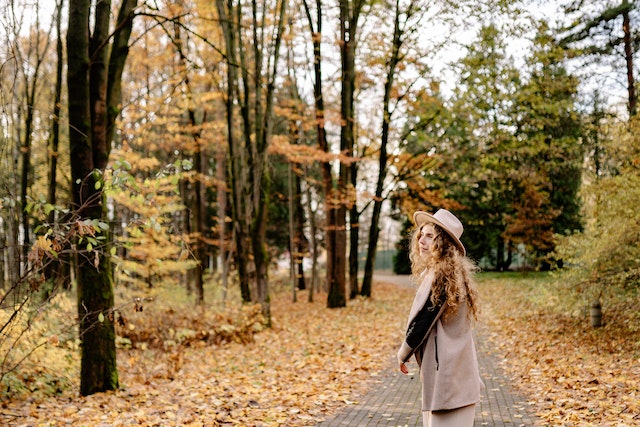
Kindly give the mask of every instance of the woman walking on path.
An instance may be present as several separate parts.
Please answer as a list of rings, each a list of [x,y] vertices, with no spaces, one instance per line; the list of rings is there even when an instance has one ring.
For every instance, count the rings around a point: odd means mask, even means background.
[[[464,228],[457,217],[447,210],[440,209],[433,215],[420,211],[414,213],[414,221],[417,227],[411,240],[410,258],[414,280],[420,285],[417,291],[409,314],[406,335],[397,355],[400,369],[404,374],[409,373],[406,364],[413,354],[419,366],[422,385],[422,407],[424,427],[455,426],[474,426],[475,404],[479,402],[482,383],[480,379],[475,347],[472,334],[472,323],[477,317],[477,291],[472,277],[476,267],[466,256],[466,251],[460,240]]]

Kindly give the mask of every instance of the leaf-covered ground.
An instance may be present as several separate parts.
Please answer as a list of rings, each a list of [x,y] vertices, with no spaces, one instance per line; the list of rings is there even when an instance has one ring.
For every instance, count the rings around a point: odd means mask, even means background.
[[[369,380],[388,365],[403,325],[405,312],[412,298],[411,292],[392,285],[376,285],[372,300],[359,299],[350,301],[346,309],[330,310],[326,308],[326,294],[318,294],[315,303],[307,303],[307,293],[299,293],[297,303],[292,303],[290,293],[280,293],[272,298],[273,328],[257,333],[252,343],[229,342],[217,344],[204,340],[190,340],[188,345],[144,345],[145,349],[121,349],[117,355],[122,390],[77,398],[77,386],[61,396],[43,399],[33,397],[4,404],[0,412],[0,423],[18,426],[216,426],[220,425],[247,426],[311,426],[348,403],[355,393],[365,391]],[[140,313],[130,316],[127,323],[138,329],[145,318],[170,322],[158,317],[151,303]],[[174,316],[186,315],[176,310]],[[171,335],[178,337],[175,329]]]
[[[530,279],[515,276],[510,279],[504,276],[480,282],[484,299],[484,318],[492,333],[492,340],[515,384],[529,400],[536,411],[542,425],[559,426],[640,426],[640,318],[638,310],[640,298],[629,291],[621,300],[611,300],[610,305],[604,307],[605,327],[592,328],[585,312],[573,312],[568,304],[561,302],[563,293],[551,292],[532,275]]]
[[[3,402],[0,411],[0,425],[27,426],[312,426],[349,404],[368,388],[371,380],[387,367],[398,343],[413,294],[411,289],[388,284],[375,284],[373,298],[350,301],[346,309],[330,310],[326,308],[326,294],[317,294],[315,303],[308,303],[305,291],[298,294],[298,302],[292,304],[290,291],[277,293],[272,298],[273,328],[260,331],[251,309],[231,311],[228,319],[211,309],[203,314],[196,310],[147,304],[142,312],[129,313],[120,333],[118,360],[122,390],[78,398],[77,374],[71,370],[66,381],[73,383],[54,398],[35,391],[24,397]],[[606,312],[611,320],[616,309],[618,322],[609,321],[603,329],[591,329],[584,317],[563,314],[549,307],[528,281],[497,278],[481,279],[482,319],[505,366],[540,418],[542,425],[565,426],[603,425],[622,426],[640,425],[639,363],[640,341],[638,317],[624,313],[624,308],[637,310],[638,299]],[[51,345],[62,345],[53,339]]]

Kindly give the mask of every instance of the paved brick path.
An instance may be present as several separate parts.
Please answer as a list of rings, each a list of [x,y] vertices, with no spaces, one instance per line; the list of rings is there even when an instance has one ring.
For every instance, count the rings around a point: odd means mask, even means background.
[[[410,372],[406,376],[397,371],[395,355],[389,355],[389,366],[372,384],[367,394],[356,397],[357,402],[346,407],[332,418],[322,422],[316,427],[358,427],[362,426],[415,427],[422,426],[420,403],[421,388],[416,363],[412,362],[409,366]],[[479,404],[476,408],[475,426],[493,426],[497,427],[508,426],[533,426],[535,417],[530,410],[526,402],[512,390],[496,356],[491,351],[491,342],[486,338],[487,334],[481,327],[476,332],[476,340],[481,377],[486,385]],[[385,276],[384,281],[399,280],[398,284],[407,285],[406,278],[395,279]]]

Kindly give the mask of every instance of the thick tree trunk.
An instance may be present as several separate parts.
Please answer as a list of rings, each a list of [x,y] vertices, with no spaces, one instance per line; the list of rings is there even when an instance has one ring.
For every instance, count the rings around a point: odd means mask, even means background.
[[[268,277],[268,265],[269,259],[266,248],[267,211],[268,207],[267,195],[270,189],[270,179],[266,171],[262,176],[262,190],[259,195],[258,208],[251,226],[251,240],[256,271],[256,285],[258,302],[261,306],[263,315],[267,321],[267,325],[271,327],[271,320],[270,301]]]
[[[355,80],[355,55],[357,26],[362,3],[358,1],[340,0],[340,23],[341,39],[340,48],[342,68],[341,83],[341,120],[340,151],[348,157],[353,157],[354,141],[354,102]],[[333,308],[346,306],[346,296],[347,290],[345,273],[346,265],[345,259],[346,253],[346,194],[339,194],[339,208],[335,210],[336,250],[332,257],[335,264],[334,277],[330,282],[328,301],[328,307]],[[351,167],[341,162],[338,183],[338,189],[343,192],[351,183]]]
[[[81,220],[101,220],[106,218],[103,202],[102,186],[97,184],[100,179],[99,172],[104,171],[108,161],[115,118],[118,110],[121,76],[128,51],[127,47],[132,23],[132,13],[137,0],[123,0],[118,18],[113,47],[109,49],[110,1],[104,0],[95,4],[95,13],[91,13],[92,2],[88,0],[70,0],[69,11],[69,29],[67,35],[69,108],[69,133],[72,186],[72,207]],[[99,248],[87,247],[85,243],[77,244],[79,252],[77,258],[78,308],[82,357],[80,393],[84,395],[116,389],[119,383],[116,362],[114,317],[113,312],[114,299],[111,267],[109,253],[110,236],[106,234],[106,246]],[[93,37],[89,40],[89,23],[92,14],[94,24]]]
[[[71,0],[69,10],[69,28],[67,36],[69,101],[69,138],[70,142],[73,207],[80,219],[100,219],[102,215],[102,196],[100,188],[95,185],[94,158],[92,151],[92,138],[96,133],[92,128],[92,119],[90,111],[89,54],[90,50],[88,32],[91,0]],[[88,251],[85,244],[80,250],[77,269],[78,295],[78,311],[80,322],[79,333],[81,341],[81,378],[80,393],[85,396],[100,391],[113,390],[118,387],[118,377],[115,352],[115,335],[112,312],[113,304],[113,292],[111,280],[111,271],[107,257],[97,252]]]

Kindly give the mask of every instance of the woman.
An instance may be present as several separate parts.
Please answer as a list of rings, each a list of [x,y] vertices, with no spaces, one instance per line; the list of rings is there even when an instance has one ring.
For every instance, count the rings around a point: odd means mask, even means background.
[[[479,401],[482,384],[479,374],[475,347],[472,334],[472,322],[478,317],[477,292],[473,279],[475,267],[467,257],[465,249],[460,239],[464,228],[457,217],[447,210],[441,209],[434,214],[418,211],[413,216],[417,228],[411,240],[410,257],[413,277],[419,285],[410,311],[405,339],[397,355],[401,372],[408,374],[406,363],[414,355],[419,366],[422,385],[422,405],[423,423],[425,427],[450,426],[474,426],[475,404]]]

